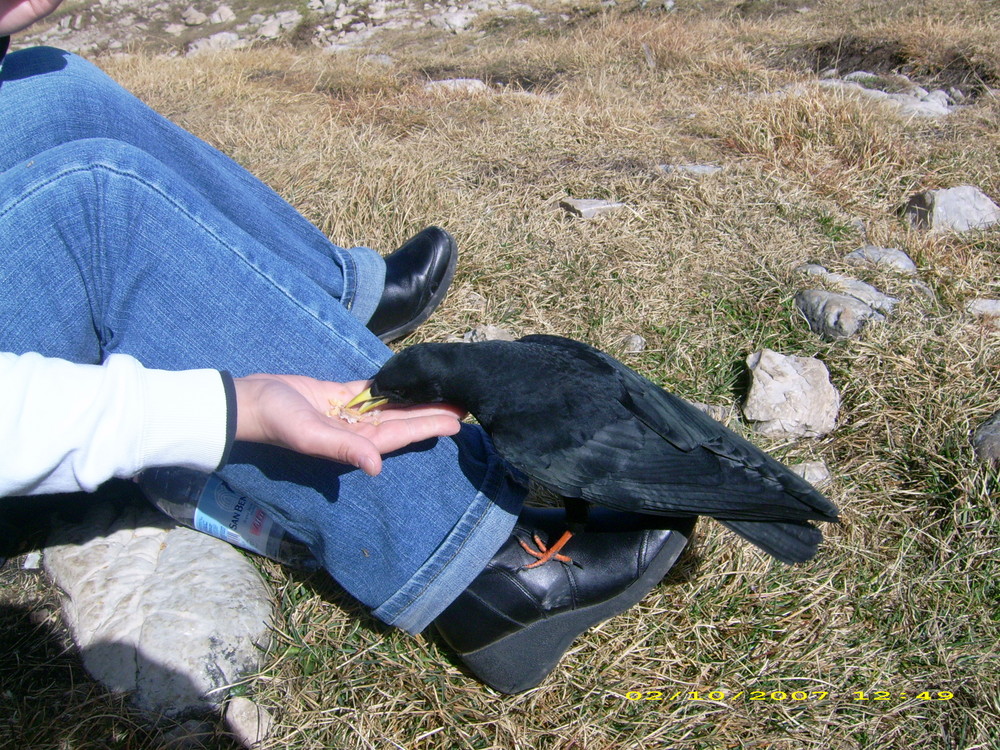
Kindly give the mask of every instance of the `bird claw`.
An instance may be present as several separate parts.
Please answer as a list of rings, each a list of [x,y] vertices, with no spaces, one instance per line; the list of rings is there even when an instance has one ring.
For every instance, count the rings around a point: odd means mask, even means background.
[[[519,538],[518,541],[521,547],[530,555],[536,559],[536,562],[523,566],[522,569],[532,569],[540,566],[553,559],[563,563],[571,564],[575,564],[571,558],[557,551],[563,547],[572,534],[568,531],[550,548],[545,545],[536,533],[532,538],[538,549],[533,549],[523,540]]]

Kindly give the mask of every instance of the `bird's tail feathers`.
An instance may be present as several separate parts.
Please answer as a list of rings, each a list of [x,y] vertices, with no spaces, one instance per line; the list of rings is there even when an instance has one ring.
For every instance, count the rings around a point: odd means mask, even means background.
[[[815,555],[823,538],[821,530],[806,522],[742,521],[724,520],[720,521],[728,528],[782,562],[789,564],[805,562],[809,560]]]

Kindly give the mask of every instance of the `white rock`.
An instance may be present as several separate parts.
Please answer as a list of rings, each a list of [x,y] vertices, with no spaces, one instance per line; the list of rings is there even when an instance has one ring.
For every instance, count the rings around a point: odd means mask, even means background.
[[[289,10],[287,11],[282,11],[275,14],[275,18],[279,21],[283,29],[295,27],[302,19],[302,13],[296,10]]]
[[[248,41],[240,37],[237,33],[230,31],[222,31],[211,35],[205,38],[197,40],[191,43],[188,48],[187,55],[195,55],[207,52],[212,52],[230,49],[239,49],[248,46]]]
[[[888,94],[888,101],[896,106],[899,114],[905,117],[920,117],[931,118],[940,117],[951,113],[952,109],[947,104],[943,104],[935,98],[926,98],[909,94]]]
[[[903,275],[912,276],[917,274],[917,267],[913,260],[904,251],[894,248],[884,248],[870,245],[866,245],[853,251],[845,256],[845,261],[853,265],[871,265],[890,269]]]
[[[875,83],[880,77],[868,71],[861,70],[857,70],[843,76],[843,80],[851,82],[863,83]]]
[[[788,466],[788,468],[811,484],[817,487],[828,482],[831,477],[830,471],[824,461],[810,461]]]
[[[185,32],[186,28],[183,24],[169,24],[164,27],[165,32],[174,36],[179,36]]]
[[[824,267],[814,264],[804,264],[797,267],[798,272],[820,277],[839,292],[855,298],[874,310],[887,314],[891,313],[899,299],[884,294],[874,287],[862,281],[840,274],[828,272]]]
[[[365,62],[368,62],[385,67],[392,67],[395,63],[395,59],[388,54],[380,53],[378,54],[371,54],[367,55],[363,58]]]
[[[481,325],[465,333],[462,340],[467,343],[474,343],[493,340],[513,341],[516,338],[508,330],[492,325]]]
[[[569,198],[560,201],[560,206],[569,212],[586,219],[593,218],[620,210],[625,207],[624,203],[603,200],[589,199],[575,199]]]
[[[261,25],[257,32],[260,37],[267,39],[277,39],[280,35],[282,30],[280,22],[276,19],[272,18]]]
[[[236,18],[235,12],[227,5],[220,5],[209,17],[209,21],[214,24],[228,23]]]
[[[992,415],[989,419],[978,427],[974,432],[972,440],[977,456],[981,461],[993,461],[1000,462],[1000,410]]]
[[[489,91],[489,87],[483,80],[472,78],[458,78],[454,79],[449,79],[430,81],[425,83],[423,87],[425,91],[437,93],[461,93],[472,94],[481,93]]]
[[[864,85],[860,81],[876,85],[880,79],[873,76],[870,82],[865,77],[870,75],[861,70],[840,79],[825,79],[819,81],[819,87],[836,89],[848,94],[882,102],[893,109],[897,114],[906,117],[938,117],[949,114],[953,111],[952,107],[941,103],[940,97],[921,90],[914,93],[891,93]],[[807,88],[793,86],[786,90],[790,93],[806,93]]]
[[[190,6],[182,12],[181,17],[182,22],[188,26],[195,26],[205,24],[208,20],[208,16],[192,6]]]
[[[710,164],[664,164],[659,166],[660,170],[666,173],[678,172],[698,176],[703,176],[715,174],[723,170],[721,166]]]
[[[76,525],[58,528],[45,555],[45,569],[65,595],[63,617],[80,649],[86,670],[113,691],[130,692],[139,708],[171,717],[203,710],[226,699],[225,687],[258,670],[272,615],[272,596],[256,569],[243,554],[222,541],[185,528],[174,528],[167,518],[151,509],[129,507],[119,513],[109,502],[92,505],[86,518]]]
[[[968,185],[947,189],[932,190],[912,196],[905,210],[913,225],[922,228],[928,228],[934,232],[954,231],[958,232],[986,228],[1000,222],[1000,207],[979,189],[973,186]]]
[[[765,349],[749,355],[746,361],[751,373],[752,384],[742,411],[755,431],[765,435],[787,437],[823,437],[835,428],[840,402],[839,393],[830,381],[827,367],[818,359],[782,355],[771,350]]]
[[[293,10],[279,12],[269,17],[263,22],[258,31],[258,35],[264,38],[271,39],[277,39],[283,31],[293,28],[300,23],[302,19],[302,14],[298,11]]]
[[[813,332],[827,340],[851,337],[860,331],[868,321],[878,322],[885,319],[870,307],[853,296],[815,289],[798,292],[794,299],[796,307],[806,320]]]
[[[252,748],[269,738],[273,727],[273,719],[267,710],[244,697],[235,697],[230,700],[225,713],[225,722],[230,731],[239,742],[246,748]]]
[[[476,17],[476,12],[469,10],[460,10],[456,9],[451,11],[432,16],[429,20],[431,25],[442,29],[454,31],[459,31],[467,29],[471,27]]]
[[[1000,299],[993,299],[979,298],[970,301],[966,304],[965,308],[968,313],[976,317],[988,319],[1000,328]]]
[[[631,334],[623,338],[623,348],[626,353],[638,353],[643,351],[646,347],[646,340],[640,334]]]

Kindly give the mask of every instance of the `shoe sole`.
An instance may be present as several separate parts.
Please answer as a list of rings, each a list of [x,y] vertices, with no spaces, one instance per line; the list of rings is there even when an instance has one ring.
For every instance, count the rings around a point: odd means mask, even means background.
[[[688,538],[674,529],[642,575],[629,587],[611,599],[579,609],[559,614],[532,624],[478,650],[460,655],[463,661],[481,681],[502,693],[515,694],[535,687],[552,671],[576,637],[591,627],[624,611],[638,603],[660,581],[673,565],[688,542]]]
[[[380,340],[385,344],[410,334],[430,317],[434,311],[446,297],[457,268],[458,255],[456,242],[452,236],[448,234],[448,240],[451,252],[449,262],[441,282],[437,290],[431,297],[424,309],[414,318],[399,327],[379,334]]]

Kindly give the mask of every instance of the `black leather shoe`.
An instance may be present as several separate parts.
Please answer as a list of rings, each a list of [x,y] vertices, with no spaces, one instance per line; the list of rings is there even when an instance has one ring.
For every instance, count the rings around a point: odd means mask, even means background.
[[[535,687],[551,672],[574,639],[585,630],[635,605],[660,581],[679,556],[691,534],[695,519],[676,519],[619,512],[592,506],[585,532],[575,534],[561,551],[571,562],[549,561],[539,567],[526,568],[536,560],[521,547],[520,540],[533,546],[534,535],[549,545],[567,528],[564,510],[524,508],[511,536],[477,578],[434,622],[440,634],[478,678],[500,692],[513,694]]]
[[[367,327],[383,341],[388,342],[409,334],[428,318],[445,297],[457,265],[457,247],[453,237],[446,230],[432,226],[421,231],[386,258],[386,279],[382,297]]]

